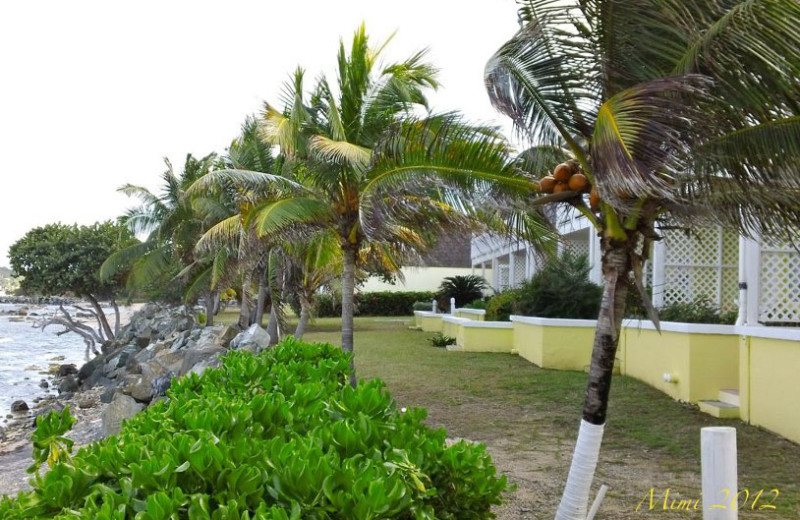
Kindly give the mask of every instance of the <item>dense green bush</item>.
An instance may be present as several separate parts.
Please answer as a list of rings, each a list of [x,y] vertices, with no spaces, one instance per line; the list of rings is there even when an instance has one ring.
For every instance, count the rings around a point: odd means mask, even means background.
[[[486,304],[486,312],[485,319],[489,321],[509,321],[511,315],[515,313],[514,305],[519,296],[519,290],[507,290],[492,297]]]
[[[737,317],[737,311],[721,312],[719,308],[712,303],[707,296],[698,296],[692,301],[685,303],[672,303],[664,306],[658,310],[660,320],[665,321],[689,323],[722,324],[735,324]]]
[[[589,280],[590,267],[586,255],[575,255],[566,251],[555,261],[548,262],[517,290],[518,296],[513,308],[515,314],[548,318],[581,319],[596,319],[599,312],[603,288]]]
[[[457,276],[447,277],[441,282],[437,295],[439,301],[449,309],[451,298],[455,298],[455,303],[457,307],[462,307],[468,303],[480,298],[483,296],[483,292],[487,287],[486,281],[483,277],[476,275],[455,275]]]
[[[359,316],[407,316],[413,313],[415,303],[421,301],[431,301],[435,298],[433,292],[415,292],[411,291],[397,292],[383,291],[385,292],[365,292],[356,294],[355,299],[356,310],[355,314]],[[317,300],[316,312],[318,317],[341,317],[341,300],[337,297],[333,297],[329,294],[320,294]]]
[[[461,441],[447,447],[445,430],[433,430],[424,425],[425,410],[399,411],[380,381],[363,382],[355,390],[347,384],[348,356],[332,345],[311,345],[289,340],[256,356],[237,350],[226,355],[222,367],[186,377],[176,382],[164,400],[124,423],[120,434],[82,448],[68,461],[56,461],[50,471],[34,478],[34,490],[0,501],[0,518],[7,520],[44,518],[114,520],[192,520],[387,519],[428,519],[461,520],[491,518],[490,505],[498,503],[507,481],[498,476],[484,446]]]
[[[432,311],[432,301],[418,301],[413,304],[412,309],[415,311]]]
[[[464,308],[485,310],[490,299],[491,298],[481,298],[472,301],[469,303],[463,306]]]

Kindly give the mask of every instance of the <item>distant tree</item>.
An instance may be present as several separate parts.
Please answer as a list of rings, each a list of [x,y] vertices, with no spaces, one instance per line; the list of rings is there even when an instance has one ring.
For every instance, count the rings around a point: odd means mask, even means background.
[[[448,277],[443,280],[439,288],[438,295],[445,300],[448,305],[451,298],[455,298],[455,303],[459,308],[475,300],[479,299],[483,296],[483,292],[487,287],[486,281],[483,277],[476,275],[455,275],[457,276]]]
[[[87,356],[90,351],[97,353],[96,347],[114,339],[119,330],[120,320],[116,299],[123,289],[121,277],[114,277],[101,281],[99,270],[104,261],[112,254],[134,243],[135,239],[125,226],[108,221],[87,226],[52,224],[32,229],[9,249],[9,259],[15,274],[22,277],[21,288],[24,293],[48,296],[58,296],[71,295],[88,300],[92,309],[77,308],[93,315],[97,321],[97,329],[76,321],[64,307],[60,306],[60,314],[45,321],[42,326],[59,325],[65,328],[60,333],[73,332],[82,336],[87,346]],[[100,304],[101,299],[109,301],[115,312],[115,324],[111,326]]]

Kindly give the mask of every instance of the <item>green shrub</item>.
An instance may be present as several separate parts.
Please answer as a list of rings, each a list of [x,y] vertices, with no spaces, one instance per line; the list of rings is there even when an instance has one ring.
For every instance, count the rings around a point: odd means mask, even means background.
[[[514,314],[547,318],[584,319],[596,319],[598,315],[602,296],[602,287],[589,280],[590,267],[586,255],[575,255],[565,251],[558,260],[548,262],[517,290],[518,296],[514,306]]]
[[[446,304],[449,309],[451,298],[455,298],[455,303],[457,307],[461,307],[466,304],[482,297],[484,291],[487,287],[486,281],[483,277],[475,275],[455,275],[457,276],[447,277],[442,281],[438,291],[437,296],[441,302]]]
[[[689,323],[722,324],[735,324],[737,317],[737,311],[722,312],[718,307],[713,304],[707,296],[701,295],[690,302],[684,303],[673,303],[663,306],[658,312],[660,320],[665,321]]]
[[[490,509],[507,487],[505,476],[499,477],[483,445],[462,442],[446,447],[444,429],[433,430],[422,424],[427,412],[417,408],[401,414],[380,381],[374,380],[352,388],[347,384],[348,356],[332,345],[308,345],[291,339],[256,356],[238,350],[228,353],[219,369],[208,369],[200,376],[192,374],[175,382],[164,399],[124,423],[119,434],[82,448],[68,460],[57,459],[50,471],[33,479],[34,490],[0,500],[0,518],[7,520],[56,518],[60,520],[151,520],[184,519],[201,520],[378,519],[409,519],[478,520],[492,517]],[[50,437],[59,437],[63,428],[54,423]]]
[[[473,301],[463,306],[465,308],[486,310],[489,298],[480,298]]]
[[[414,311],[432,311],[432,301],[418,301],[414,303],[412,307]]]
[[[439,332],[435,334],[430,338],[428,340],[432,346],[440,348],[444,348],[450,345],[456,344],[456,338],[451,337],[443,334]]]
[[[486,312],[485,319],[489,321],[509,321],[511,315],[515,313],[514,306],[515,301],[519,298],[519,292],[516,290],[507,290],[490,298],[486,304]]]
[[[415,303],[423,301],[431,302],[435,295],[431,292],[416,292],[412,291],[396,292],[383,291],[385,292],[371,292],[357,293],[355,297],[356,315],[361,316],[407,316],[413,314]],[[333,297],[329,294],[320,294],[317,300],[316,308],[317,316],[322,317],[341,317],[341,302],[339,297]],[[431,310],[429,302],[426,310]]]

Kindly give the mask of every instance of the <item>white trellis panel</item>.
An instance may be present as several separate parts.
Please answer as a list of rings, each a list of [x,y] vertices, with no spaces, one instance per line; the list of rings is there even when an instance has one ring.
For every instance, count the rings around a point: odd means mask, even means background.
[[[717,227],[698,229],[693,235],[688,235],[682,231],[669,230],[664,233],[665,251],[663,304],[680,303],[688,303],[699,297],[705,297],[724,311],[728,311],[737,309],[738,291],[738,235],[734,232]]]
[[[763,323],[800,323],[800,254],[787,243],[765,241],[761,247],[761,264],[759,310],[759,321]]]
[[[522,249],[513,253],[514,257],[514,266],[513,279],[515,287],[519,286],[527,279],[526,272],[527,267],[526,262],[528,254],[526,250]]]
[[[588,257],[590,250],[590,234],[588,229],[581,230],[570,233],[564,236],[564,239],[561,245],[561,251],[568,251],[575,255],[585,255]]]
[[[497,265],[497,290],[500,292],[507,291],[510,287],[510,274],[509,255],[505,255],[502,257],[498,258]]]

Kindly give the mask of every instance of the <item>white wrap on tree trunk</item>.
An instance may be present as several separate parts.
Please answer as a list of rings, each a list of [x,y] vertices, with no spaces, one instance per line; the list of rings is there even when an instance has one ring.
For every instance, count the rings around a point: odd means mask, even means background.
[[[564,493],[554,520],[586,520],[591,487],[597,464],[605,425],[595,425],[581,419],[581,422],[577,442]]]

